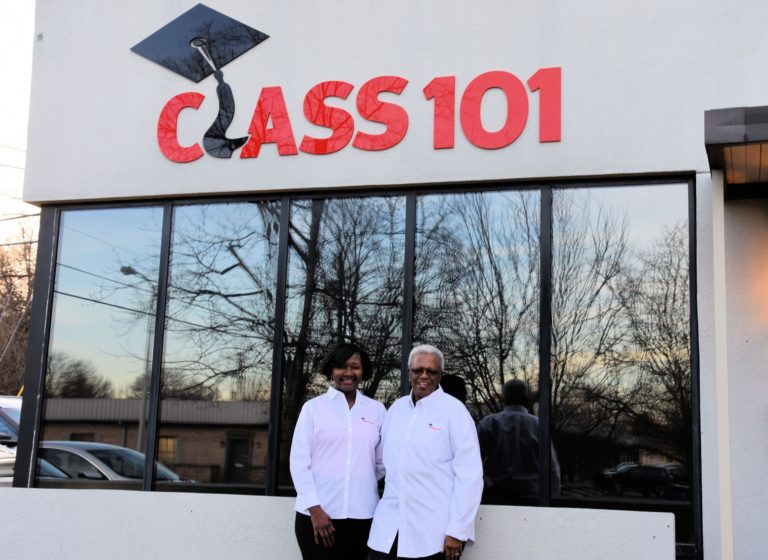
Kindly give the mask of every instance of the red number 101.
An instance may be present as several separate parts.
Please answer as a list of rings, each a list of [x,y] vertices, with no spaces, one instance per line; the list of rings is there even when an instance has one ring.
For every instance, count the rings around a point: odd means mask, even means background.
[[[524,130],[528,116],[528,96],[525,86],[515,75],[504,71],[491,71],[482,74],[473,79],[463,93],[460,105],[460,123],[465,136],[473,145],[486,149],[503,148],[516,140]],[[533,92],[539,91],[539,142],[558,142],[561,138],[561,68],[541,68],[527,80],[528,88]],[[434,137],[433,144],[435,149],[452,148],[454,144],[455,100],[455,76],[435,77],[423,90],[426,100],[434,99]],[[505,123],[498,131],[490,132],[484,128],[481,119],[481,103],[486,91],[494,88],[499,89],[505,94],[507,105],[507,117]]]

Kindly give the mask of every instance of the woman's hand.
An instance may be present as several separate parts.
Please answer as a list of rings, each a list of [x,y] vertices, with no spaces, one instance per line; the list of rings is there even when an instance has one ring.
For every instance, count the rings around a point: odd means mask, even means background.
[[[446,535],[445,539],[444,544],[443,552],[446,560],[459,560],[463,549],[464,543],[461,541],[450,536]]]
[[[334,543],[334,528],[331,519],[321,507],[319,505],[308,508],[310,515],[314,533],[314,539],[316,544],[322,544],[326,547],[331,547]]]

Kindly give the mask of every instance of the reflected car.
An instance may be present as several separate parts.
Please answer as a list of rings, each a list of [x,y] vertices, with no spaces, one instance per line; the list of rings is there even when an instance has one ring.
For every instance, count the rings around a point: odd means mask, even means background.
[[[597,486],[608,492],[618,493],[619,490],[617,486],[616,479],[617,475],[637,466],[637,464],[632,462],[624,462],[612,468],[605,468],[595,476],[595,482]]]
[[[5,482],[12,481],[14,463],[15,465],[16,452],[15,448],[11,448],[4,445],[0,444],[0,482]]]
[[[144,454],[131,449],[114,445],[94,442],[72,441],[42,441],[39,451],[39,456],[67,474],[72,479],[103,481],[135,481],[143,479],[145,460]],[[156,462],[157,476],[157,481],[176,482],[181,481],[180,477],[174,472],[165,466]]]
[[[12,486],[14,469],[16,456],[16,448],[8,447],[4,445],[0,444],[0,487],[8,487]],[[56,479],[70,479],[69,475],[52,465],[42,458],[37,458],[37,472],[39,477],[47,480]]]
[[[622,493],[626,491],[638,492],[644,496],[650,496],[671,499],[686,499],[690,497],[691,486],[687,472],[683,466],[678,464],[656,464],[652,465],[635,465],[617,472],[613,478],[614,486],[617,493]]]
[[[0,396],[0,443],[10,447],[17,445],[21,408],[21,397]]]

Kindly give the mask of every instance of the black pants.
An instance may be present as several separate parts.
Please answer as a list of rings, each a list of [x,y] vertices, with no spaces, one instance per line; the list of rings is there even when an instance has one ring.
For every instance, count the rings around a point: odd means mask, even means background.
[[[368,552],[367,542],[371,526],[372,519],[332,519],[334,530],[334,545],[326,548],[322,543],[316,544],[314,540],[314,533],[310,516],[296,512],[295,533],[303,560],[366,560]]]
[[[385,553],[369,549],[369,553],[368,560],[444,560],[445,557],[442,551],[436,554],[416,559],[411,558],[407,559],[402,559],[396,555],[398,540],[398,536],[396,536],[391,549],[389,553]]]

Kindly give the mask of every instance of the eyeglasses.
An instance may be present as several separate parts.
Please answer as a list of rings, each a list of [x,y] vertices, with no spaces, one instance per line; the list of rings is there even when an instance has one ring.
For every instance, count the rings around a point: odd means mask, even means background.
[[[439,371],[428,368],[410,368],[409,371],[411,375],[419,376],[425,373],[431,376],[437,376],[442,373]]]

